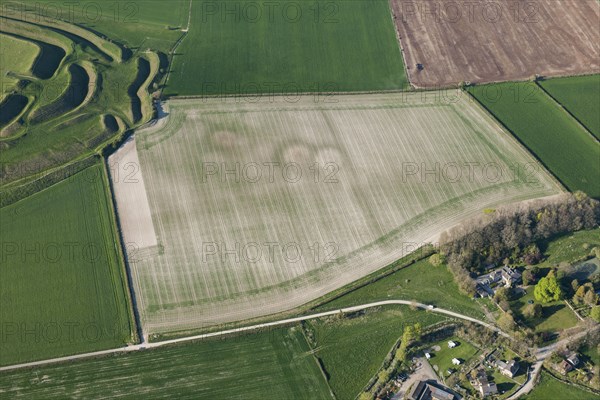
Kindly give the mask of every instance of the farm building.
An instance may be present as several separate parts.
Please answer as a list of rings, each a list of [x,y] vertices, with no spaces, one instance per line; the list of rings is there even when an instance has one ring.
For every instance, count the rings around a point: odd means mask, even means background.
[[[519,283],[522,277],[522,274],[518,271],[514,269],[507,266],[506,266],[501,269],[501,278],[504,283],[506,287],[510,287],[515,284]]]
[[[452,364],[455,365],[460,365],[461,363],[461,361],[459,359],[455,358],[452,359]]]
[[[498,369],[502,374],[511,378],[513,378],[518,371],[519,369],[519,365],[514,359],[506,362],[500,360],[496,361],[496,365]]]
[[[473,387],[478,391],[483,398],[489,396],[499,393],[495,382],[490,382],[487,377],[485,370],[481,369],[476,372],[477,373],[476,377],[472,383]]]
[[[577,367],[580,362],[579,358],[577,353],[571,353],[566,359],[573,367]]]
[[[429,353],[425,353],[426,360],[427,358],[429,360],[431,358],[431,354]]]
[[[490,292],[489,292],[483,287],[479,285],[477,285],[476,292],[478,296],[482,298],[489,297],[491,296]]]
[[[457,345],[457,343],[453,341],[448,341],[448,347],[451,348],[455,348]]]
[[[580,362],[578,354],[573,352],[566,356],[566,358],[559,363],[555,364],[554,367],[557,371],[564,375],[576,368]]]
[[[515,269],[505,266],[489,273],[479,276],[476,280],[476,293],[481,297],[490,297],[494,295],[496,291],[502,284],[506,287],[511,287],[520,282],[522,278],[522,274]]]
[[[573,370],[573,366],[568,361],[564,360],[559,363],[555,365],[555,369],[562,374],[565,375],[569,372]]]
[[[441,386],[435,385],[428,381],[418,381],[413,387],[407,398],[407,399],[412,400],[454,400],[455,398],[454,394],[450,392],[447,388]]]

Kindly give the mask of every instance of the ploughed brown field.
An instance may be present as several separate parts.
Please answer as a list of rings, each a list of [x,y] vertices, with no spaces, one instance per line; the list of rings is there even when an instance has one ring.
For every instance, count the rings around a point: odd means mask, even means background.
[[[596,0],[497,0],[493,1],[471,0],[420,0],[416,1],[400,0],[390,0],[411,83],[417,87],[433,87],[446,86],[468,81],[475,83],[526,79],[536,74],[548,76],[596,73],[600,71],[600,3]]]

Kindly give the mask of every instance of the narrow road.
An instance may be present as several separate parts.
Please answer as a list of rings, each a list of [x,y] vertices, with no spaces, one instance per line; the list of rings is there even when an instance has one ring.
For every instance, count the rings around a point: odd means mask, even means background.
[[[540,348],[535,353],[536,361],[529,373],[528,379],[524,385],[512,395],[505,400],[514,400],[530,392],[533,388],[538,376],[540,373],[544,360],[550,356],[554,351],[562,346],[567,344],[572,341],[574,341],[584,336],[589,332],[586,330],[568,338],[562,340],[551,345]]]
[[[192,336],[151,343],[145,343],[101,351],[87,353],[32,362],[0,367],[0,372],[24,368],[89,358],[111,354],[122,353],[161,347],[174,344],[182,343],[214,337],[223,336],[235,333],[250,331],[270,327],[274,327],[319,318],[334,315],[340,313],[350,313],[381,306],[392,305],[402,305],[415,306],[418,308],[472,322],[483,326],[498,333],[503,336],[510,337],[509,335],[490,324],[462,314],[440,308],[432,308],[425,304],[412,301],[402,300],[385,300],[346,308],[281,320],[226,330]]]

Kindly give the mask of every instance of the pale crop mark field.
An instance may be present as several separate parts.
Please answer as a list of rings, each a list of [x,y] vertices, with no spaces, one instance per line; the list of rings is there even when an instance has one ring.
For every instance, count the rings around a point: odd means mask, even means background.
[[[201,328],[271,314],[296,307],[387,265],[461,220],[501,204],[555,194],[562,190],[521,146],[462,91],[366,95],[349,95],[321,98],[311,96],[263,98],[253,102],[247,99],[169,100],[169,118],[163,128],[136,133],[137,149],[159,250],[129,258],[144,330],[149,334]]]

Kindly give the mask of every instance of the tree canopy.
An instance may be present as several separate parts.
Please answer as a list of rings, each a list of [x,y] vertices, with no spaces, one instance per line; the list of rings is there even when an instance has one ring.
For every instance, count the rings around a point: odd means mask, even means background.
[[[559,300],[563,298],[563,293],[561,288],[555,275],[551,272],[545,277],[540,279],[535,287],[534,292],[534,296],[536,300],[546,303]]]

